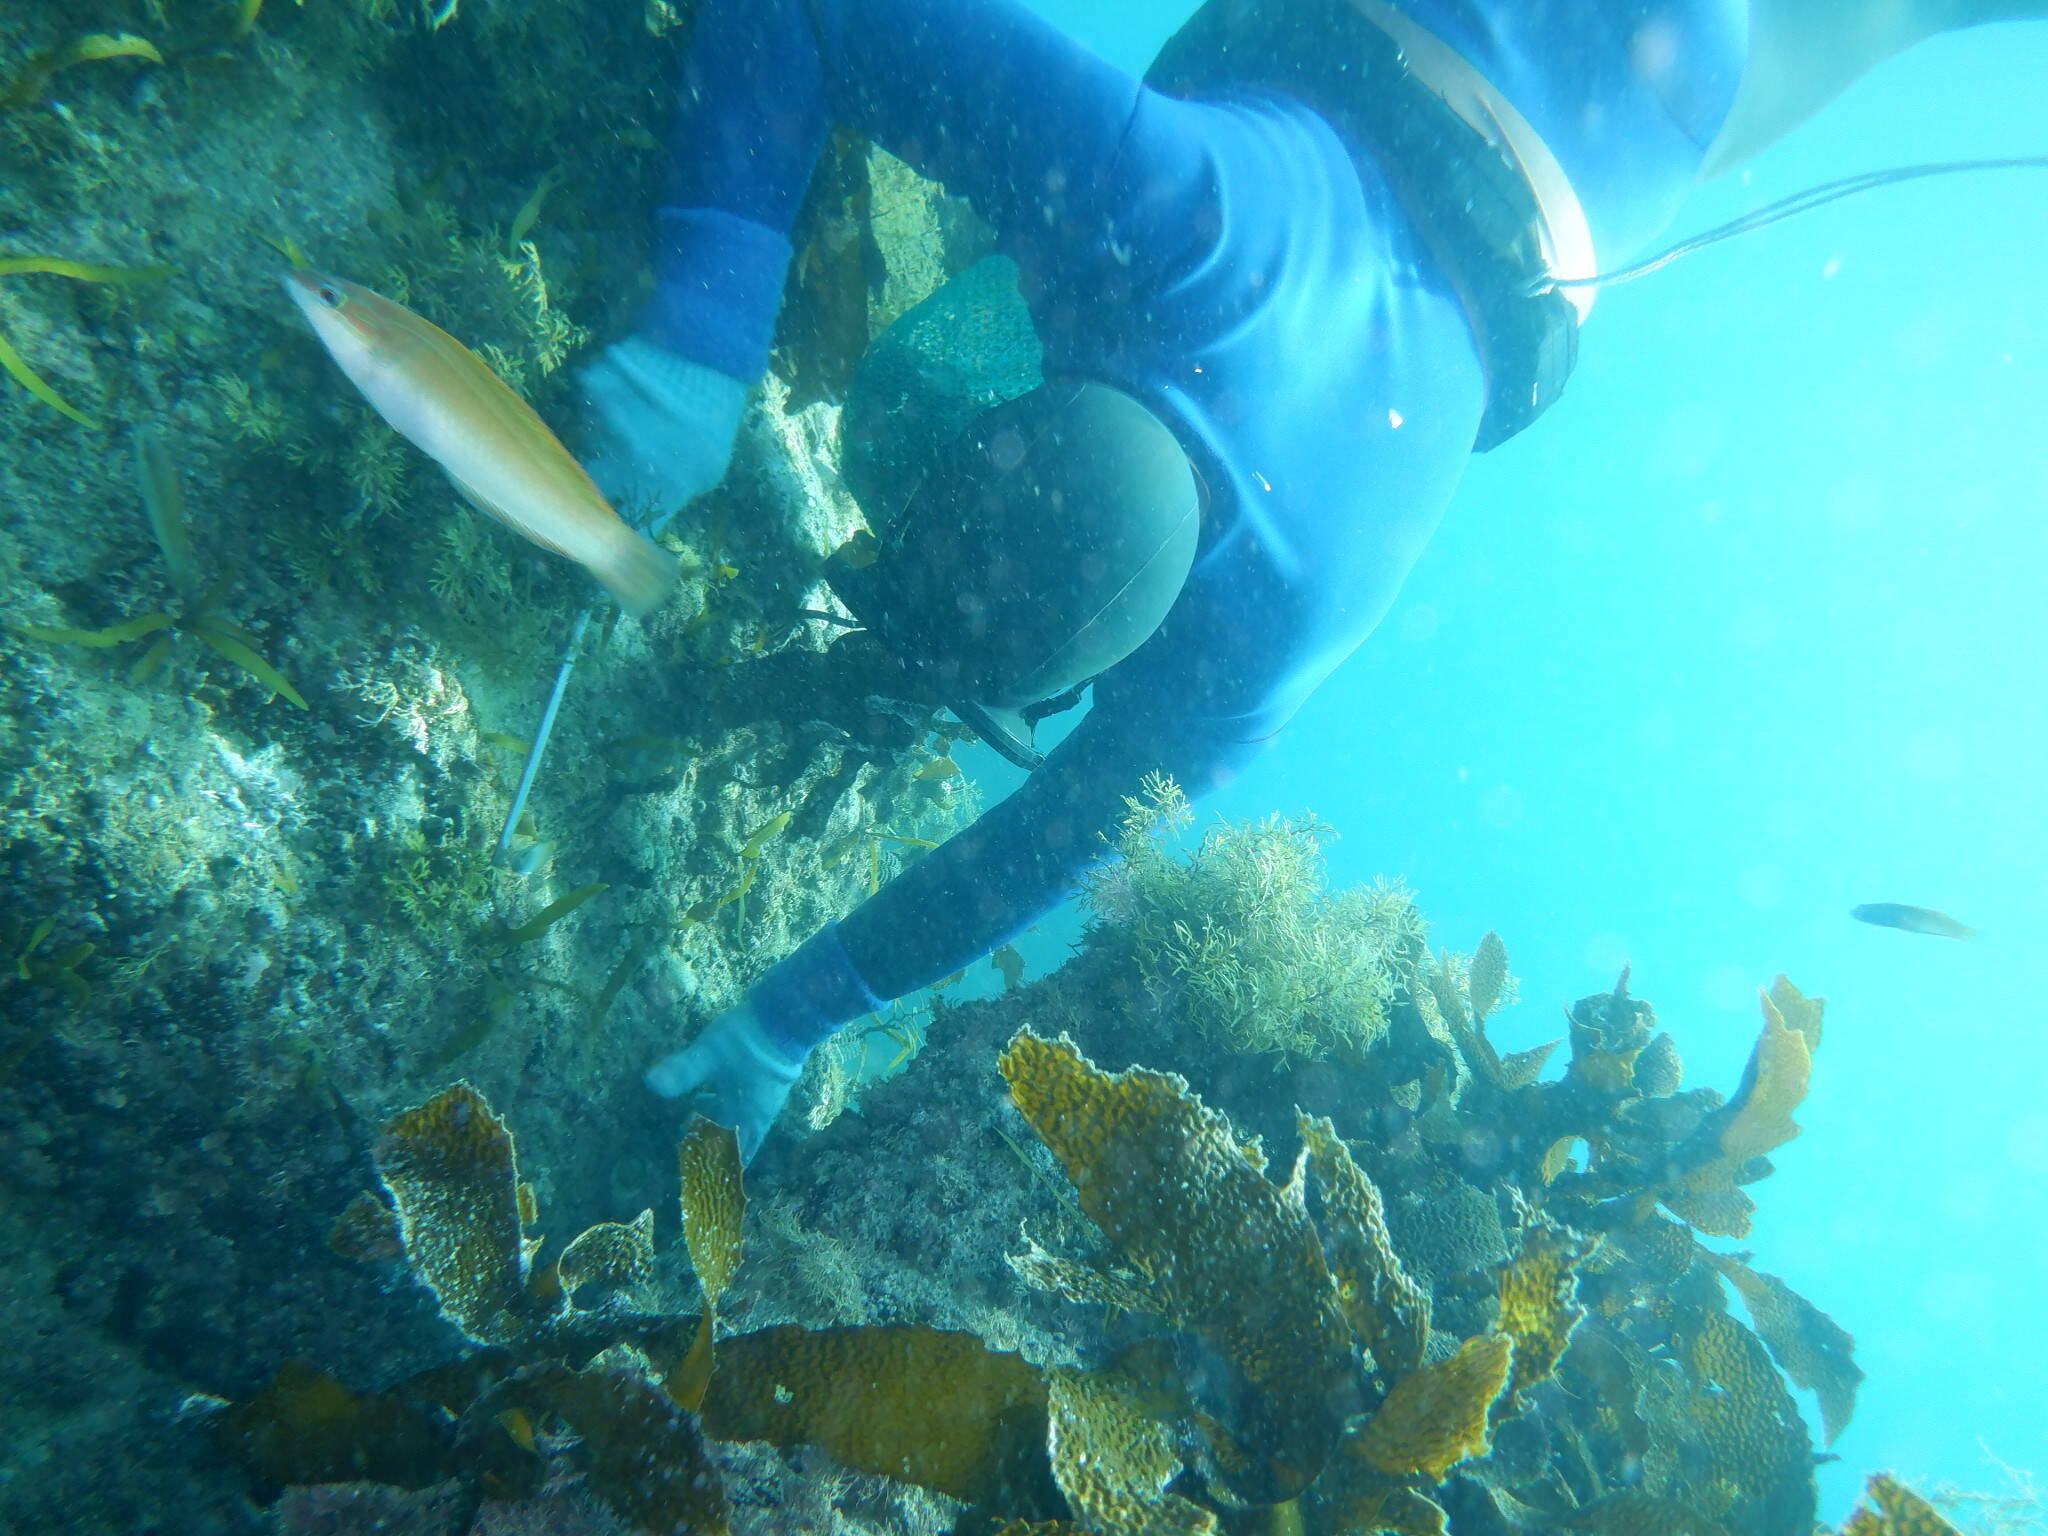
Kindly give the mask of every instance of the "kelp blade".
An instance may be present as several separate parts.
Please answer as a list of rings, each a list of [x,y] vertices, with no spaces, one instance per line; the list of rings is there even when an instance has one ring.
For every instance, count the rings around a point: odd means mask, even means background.
[[[238,636],[215,626],[194,627],[192,632],[206,645],[247,672],[271,691],[302,710],[308,707],[304,697],[250,646]]]

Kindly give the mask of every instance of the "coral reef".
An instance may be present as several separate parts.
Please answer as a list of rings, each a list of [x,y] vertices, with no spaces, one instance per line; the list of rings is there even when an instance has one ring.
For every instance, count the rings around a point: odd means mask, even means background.
[[[1844,1525],[1843,1536],[1959,1536],[1955,1528],[1938,1513],[1930,1503],[1888,1474],[1880,1473],[1870,1477],[1863,1502]]]
[[[1416,948],[1394,977],[1381,1040],[1356,1063],[1298,1058],[1279,1074],[1192,1031],[1119,935],[1096,932],[1067,968],[1008,997],[950,1010],[907,1079],[868,1090],[855,1133],[843,1120],[770,1175],[773,1193],[823,1215],[847,1179],[871,1177],[895,1149],[928,1175],[929,1219],[883,1210],[850,1238],[865,1267],[886,1271],[913,1251],[932,1280],[915,1294],[961,1323],[994,1286],[984,1255],[1002,1236],[987,1186],[960,1190],[933,1145],[1017,1163],[1010,1181],[1028,1222],[1015,1273],[1064,1305],[1043,1341],[1006,1329],[1036,1359],[1117,1361],[1164,1322],[1183,1325],[1161,1395],[1194,1444],[1187,1464],[1211,1497],[1294,1493],[1308,1530],[1809,1532],[1813,1518],[1813,1444],[1779,1370],[1818,1394],[1830,1436],[1854,1402],[1847,1335],[1810,1304],[1734,1275],[1697,1230],[1658,1209],[1699,1170],[1731,1162],[1746,1191],[1767,1172],[1758,1145],[1783,1146],[1805,1074],[1782,1072],[1788,1031],[1800,1039],[1809,1073],[1821,1008],[1780,978],[1764,995],[1756,1059],[1732,1098],[1684,1084],[1674,1039],[1623,982],[1572,1007],[1570,1060],[1548,1074],[1492,1048],[1485,1025],[1512,990],[1498,940],[1479,946],[1481,996],[1468,994],[1474,963]],[[1394,1478],[1348,1433],[1317,1440],[1331,1368],[1296,1369],[1310,1389],[1290,1402],[1280,1374],[1181,1299],[1220,1269],[1251,1322],[1321,1340],[1330,1326],[1268,1269],[1319,1265],[1360,1364],[1343,1366],[1351,1417],[1424,1392],[1421,1374],[1481,1362],[1500,1371],[1479,1438],[1447,1429],[1436,1460],[1412,1458]],[[1018,1079],[1017,1106],[1046,1140],[1073,1196],[1061,1199],[1041,1160],[1006,1129],[1007,1106],[961,1087],[1015,1025],[1066,1033],[1071,1044],[1013,1042],[999,1058]],[[1238,1272],[1203,1234],[1231,1228],[1208,1214],[1211,1198],[1258,1241],[1259,1259]],[[1287,1441],[1298,1462],[1276,1477],[1258,1429],[1274,1422],[1310,1426]],[[1267,1175],[1265,1152],[1293,1130],[1306,1145],[1299,1173]],[[927,1071],[947,1074],[945,1119],[913,1086]],[[1729,1311],[1732,1292],[1758,1321],[1755,1333]],[[1088,1057],[1133,1067],[1113,1074],[1085,1066]],[[1307,1226],[1319,1258],[1292,1234]]]
[[[1398,1247],[1388,1192],[1430,1188],[1467,1157],[1419,1130],[1445,1109],[1416,1105],[1408,1133],[1378,1145],[1346,1138],[1340,1119],[1295,1114],[1301,1150],[1280,1179],[1263,1146],[1171,1073],[1097,1068],[1075,1043],[1013,1026],[1023,1015],[1054,1015],[1100,1036],[1128,1019],[1098,999],[1148,995],[1100,946],[1041,983],[950,1012],[939,1051],[1003,1082],[923,1122],[903,1077],[865,1096],[862,1184],[895,1157],[940,1175],[916,1200],[851,1198],[832,1148],[855,1117],[838,1122],[745,1200],[730,1136],[695,1121],[679,1150],[682,1229],[703,1310],[571,1301],[530,1235],[537,1211],[502,1124],[467,1085],[391,1117],[374,1144],[410,1266],[475,1343],[388,1390],[367,1392],[298,1365],[210,1419],[215,1440],[262,1480],[298,1484],[323,1477],[425,1488],[458,1481],[480,1502],[475,1529],[536,1489],[585,1488],[631,1529],[714,1531],[750,1518],[726,1482],[747,1442],[825,1453],[848,1476],[881,1477],[951,1502],[971,1527],[1210,1532],[1258,1505],[1303,1532],[1749,1531],[1807,1536],[1813,1521],[1812,1443],[1775,1361],[1844,1412],[1854,1391],[1846,1337],[1809,1303],[1652,1212],[1672,1168],[1725,1154],[1730,1126],[1782,1134],[1795,1101],[1782,1089],[1757,1090],[1786,1031],[1818,1033],[1819,1007],[1779,980],[1744,1089],[1717,1111],[1665,1126],[1667,1157],[1651,1159],[1627,1109],[1630,1059],[1653,1034],[1650,1010],[1620,988],[1577,1005],[1575,1060],[1561,1079],[1519,1087],[1541,1130],[1569,1120],[1591,1150],[1584,1168],[1551,1168],[1540,1154],[1526,1183],[1494,1173],[1501,1252],[1418,1281]],[[825,1324],[791,1261],[817,1262],[808,1234],[745,1245],[746,1209],[761,1202],[831,1212],[866,1254],[840,1281],[897,1282],[891,1320]],[[946,1161],[960,1162],[988,1218],[1027,1215],[1076,1259],[1028,1242],[1010,1263],[1029,1288],[988,1288],[989,1222],[944,1248]],[[1441,981],[1457,969],[1420,956],[1392,1010],[1459,1005],[1466,1039],[1484,1037],[1480,1014]],[[1689,1258],[1647,1270],[1613,1234],[1651,1222],[1682,1232]],[[1017,1116],[1050,1154],[1071,1195],[1052,1201],[1033,1157],[999,1128]],[[673,1246],[652,1251],[655,1294],[684,1297]],[[1631,1127],[1626,1164],[1609,1165],[1602,1119]],[[1760,1336],[1729,1313],[1722,1274],[1759,1316]],[[1022,1155],[1009,1199],[989,1172]],[[1477,1061],[1467,1063],[1465,1101],[1485,1099]]]
[[[1093,1069],[1066,1043],[1052,1044],[1026,1033],[1011,1043],[999,1062],[1017,1107],[1066,1170],[1082,1209],[1113,1243],[1162,1318],[1200,1335],[1235,1368],[1247,1402],[1226,1454],[1234,1482],[1258,1502],[1274,1502],[1299,1493],[1329,1456],[1342,1426],[1336,1411],[1350,1364],[1348,1331],[1322,1245],[1307,1213],[1304,1185],[1297,1177],[1278,1187],[1266,1178],[1263,1148],[1239,1140],[1228,1121],[1188,1096],[1183,1080],[1135,1070],[1112,1078]]]
[[[1510,984],[1497,936],[1464,959],[1427,951],[1419,931],[1390,977],[1379,1039],[1354,1062],[1232,1052],[1160,1000],[1133,950],[1099,931],[1064,969],[981,1002],[944,1003],[907,1070],[864,1085],[851,1111],[806,1135],[793,1123],[743,1181],[729,1131],[642,1118],[640,1135],[678,1140],[674,1179],[649,1203],[680,1213],[681,1242],[618,1207],[648,1179],[587,1188],[522,1147],[477,1087],[461,1082],[368,1128],[337,1101],[328,1176],[302,1196],[330,1240],[285,1244],[265,1303],[297,1326],[338,1305],[347,1320],[308,1349],[275,1334],[239,1382],[216,1370],[162,1445],[226,1453],[283,1530],[767,1532],[796,1514],[822,1533],[1085,1532],[1518,1533],[1623,1531],[1810,1536],[1814,1446],[1791,1389],[1813,1390],[1830,1436],[1851,1413],[1858,1374],[1847,1333],[1778,1280],[1671,1215],[1704,1168],[1754,1189],[1763,1155],[1790,1140],[1823,1010],[1781,978],[1763,994],[1757,1050],[1733,1097],[1683,1087],[1670,1037],[1623,982],[1572,1007],[1570,1058],[1554,1076],[1512,1072],[1485,1032]],[[1882,1483],[1855,1533],[1941,1532],[1897,1484]],[[795,824],[735,824],[724,867],[768,860]],[[540,1234],[542,1208],[597,1217],[555,1249]]]
[[[0,926],[0,1212],[23,1255],[7,1289],[9,1334],[40,1342],[0,1360],[0,1419],[13,1427],[0,1494],[7,1529],[242,1531],[264,1519],[169,1420],[192,1392],[246,1395],[292,1354],[383,1382],[446,1349],[453,1326],[417,1287],[390,1299],[349,1254],[392,1245],[386,1201],[327,1244],[335,1218],[367,1183],[371,1128],[460,1074],[514,1113],[549,1206],[627,1227],[576,1252],[563,1282],[581,1301],[642,1291],[632,1213],[654,1204],[670,1170],[654,1156],[635,1076],[778,956],[972,814],[961,782],[918,777],[945,749],[930,707],[873,647],[822,620],[825,562],[860,526],[839,476],[832,398],[791,400],[787,377],[816,363],[819,343],[790,334],[743,427],[732,479],[663,535],[691,572],[674,604],[638,623],[593,624],[521,833],[534,873],[496,869],[489,857],[551,669],[587,592],[580,575],[483,520],[349,393],[278,289],[278,269],[308,261],[389,292],[473,346],[567,438],[576,423],[575,366],[635,323],[680,31],[674,8],[354,0],[317,6],[90,0],[0,9],[0,358],[0,488],[10,513],[0,534],[0,889],[13,916]],[[853,156],[879,190],[845,216],[867,255],[853,287],[868,333],[986,245],[937,190],[861,145]],[[821,207],[801,243],[829,244]]]

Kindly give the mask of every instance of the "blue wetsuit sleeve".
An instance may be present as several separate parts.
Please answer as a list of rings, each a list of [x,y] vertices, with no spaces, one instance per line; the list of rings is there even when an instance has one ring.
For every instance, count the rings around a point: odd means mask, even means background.
[[[790,235],[813,168],[833,122],[861,132],[969,201],[1011,246],[1082,246],[1108,232],[1109,181],[1142,90],[1139,82],[1095,57],[1016,0],[701,0],[685,62],[666,198],[656,218],[656,291],[644,327],[654,341],[743,379],[757,376],[764,364],[791,254]]]
[[[854,1018],[963,968],[1008,941],[1068,897],[1086,871],[1106,858],[1126,811],[1125,798],[1137,796],[1147,772],[1163,771],[1195,797],[1229,779],[1257,754],[1263,744],[1220,741],[1194,730],[1098,706],[1017,791],[769,971],[749,994],[749,1001],[770,1032],[793,1051],[807,1051]]]

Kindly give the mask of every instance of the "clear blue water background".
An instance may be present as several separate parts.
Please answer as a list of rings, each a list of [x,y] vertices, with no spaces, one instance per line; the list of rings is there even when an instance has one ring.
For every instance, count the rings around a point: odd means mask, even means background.
[[[2044,588],[2048,581],[2048,171],[1931,181],[1875,194],[1714,250],[1601,298],[1568,396],[1532,434],[1480,461],[1396,610],[1257,768],[1204,808],[1234,818],[1312,808],[1344,834],[1329,860],[1339,883],[1399,873],[1416,888],[1441,943],[1465,950],[1490,926],[1507,939],[1522,995],[1495,1030],[1513,1048],[1561,1034],[1561,1004],[1611,985],[1623,961],[1680,1043],[1691,1081],[1733,1089],[1759,1021],[1754,989],[1780,970],[1831,1004],[1801,1138],[1778,1153],[1752,1238],[1759,1260],[1851,1328],[1870,1380],[1822,1481],[1824,1515],[1839,1520],[1868,1469],[1998,1489],[2001,1463],[2048,1474],[2048,1344],[2040,1297],[2048,1262],[2048,1046],[2042,999],[2048,833]],[[1940,39],[1891,64],[1750,168],[1701,189],[1678,226],[1688,233],[1815,182],[1894,163],[2048,152],[2048,24],[2027,22]],[[1188,6],[1039,1],[1041,9],[1115,62],[1138,70]],[[1985,931],[1967,945],[1857,925],[1847,908],[1879,899],[1936,906]],[[1053,964],[1072,930],[1071,912],[1025,941],[1035,960]],[[976,757],[990,794],[1012,781]]]

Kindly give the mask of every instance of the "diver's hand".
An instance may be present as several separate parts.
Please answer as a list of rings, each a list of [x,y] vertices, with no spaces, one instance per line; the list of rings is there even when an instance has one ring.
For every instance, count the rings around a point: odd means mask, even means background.
[[[577,375],[585,397],[584,463],[596,484],[623,517],[649,533],[656,532],[688,502],[716,487],[725,477],[748,389],[743,381],[637,336],[614,344]]]
[[[801,1056],[794,1057],[769,1037],[752,1009],[744,1003],[715,1018],[688,1047],[661,1060],[642,1079],[650,1090],[663,1098],[695,1097],[697,1109],[718,1123],[735,1129],[742,1159],[749,1162],[782,1109],[804,1063]]]

